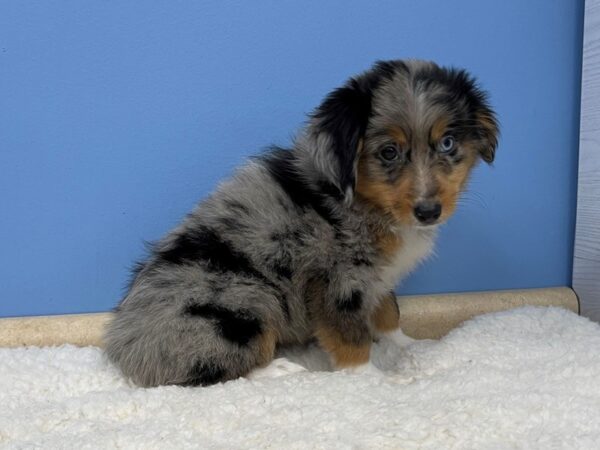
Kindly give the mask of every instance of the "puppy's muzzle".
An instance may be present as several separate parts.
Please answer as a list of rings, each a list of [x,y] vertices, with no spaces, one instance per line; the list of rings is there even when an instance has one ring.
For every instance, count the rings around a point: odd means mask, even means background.
[[[441,204],[436,202],[427,201],[419,203],[415,206],[413,211],[414,215],[421,224],[425,225],[429,225],[435,223],[439,218],[441,214],[442,210]]]

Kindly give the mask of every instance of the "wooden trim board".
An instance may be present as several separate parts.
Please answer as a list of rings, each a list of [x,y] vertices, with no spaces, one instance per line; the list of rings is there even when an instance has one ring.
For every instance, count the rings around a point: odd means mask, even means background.
[[[560,287],[543,289],[515,290],[420,296],[404,296],[398,298],[402,328],[407,335],[419,339],[432,338],[436,339],[441,337],[464,321],[478,314],[509,309],[523,305],[558,306],[578,312],[578,301],[572,289]],[[14,347],[30,345],[37,346],[46,346],[66,344],[81,346],[102,346],[102,336],[105,325],[111,319],[111,313],[86,314],[11,318],[0,319],[0,347]]]
[[[528,305],[535,306],[552,306],[565,308],[579,314],[579,303],[574,291],[568,287],[516,290],[508,290],[421,296],[398,297],[400,310],[401,326],[405,334],[417,339],[439,339],[465,321],[477,315],[506,310]]]

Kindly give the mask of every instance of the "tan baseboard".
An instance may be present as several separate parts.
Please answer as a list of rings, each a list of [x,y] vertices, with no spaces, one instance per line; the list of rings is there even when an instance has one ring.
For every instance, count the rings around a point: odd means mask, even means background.
[[[79,346],[102,346],[102,336],[105,325],[111,318],[112,313],[95,313],[93,314],[81,314],[46,316],[20,317],[0,319],[0,347],[41,346],[61,345],[67,343]]]
[[[565,287],[517,290],[507,290],[465,293],[419,296],[407,296],[398,298],[401,318],[401,326],[405,334],[417,339],[439,339],[466,320],[480,314],[511,309],[525,305],[562,307],[579,314],[579,305],[577,296],[571,288]]]
[[[464,321],[478,314],[509,309],[524,305],[559,306],[578,313],[578,300],[572,289],[564,287],[554,288],[498,291],[416,296],[403,296],[398,298],[402,328],[407,335],[419,339],[431,338],[436,339],[441,337]],[[105,325],[111,318],[111,313],[6,318],[0,320],[0,347],[14,347],[30,345],[39,346],[59,345],[67,343],[79,346],[102,346],[102,336]]]

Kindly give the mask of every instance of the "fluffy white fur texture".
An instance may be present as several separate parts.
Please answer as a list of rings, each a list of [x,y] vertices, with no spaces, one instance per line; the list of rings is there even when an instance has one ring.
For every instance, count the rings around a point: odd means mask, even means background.
[[[374,347],[373,362],[384,370],[367,370],[362,373],[311,371],[289,361],[293,359],[314,368],[320,365],[318,352],[291,352],[254,376],[206,388],[163,387],[148,389],[134,388],[103,360],[100,349],[75,347],[0,349],[0,448],[125,448],[154,449],[214,448],[225,449],[252,448],[333,449],[367,448],[380,449],[600,449],[600,326],[563,309],[526,307],[517,310],[478,316],[439,341],[413,341],[403,348],[386,339]]]

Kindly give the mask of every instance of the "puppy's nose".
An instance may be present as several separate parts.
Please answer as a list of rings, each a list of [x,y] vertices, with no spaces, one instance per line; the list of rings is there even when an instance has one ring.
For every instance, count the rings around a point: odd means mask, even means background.
[[[436,202],[423,202],[417,204],[414,208],[414,213],[415,217],[419,220],[419,222],[425,225],[428,225],[433,223],[440,217],[442,209],[441,204]]]

